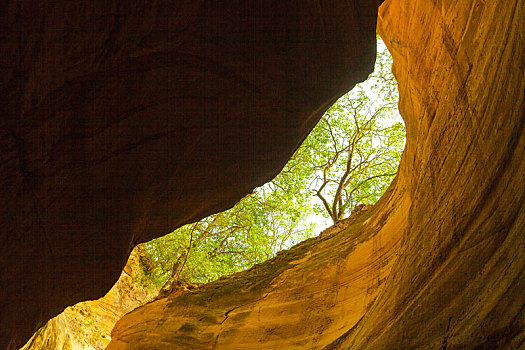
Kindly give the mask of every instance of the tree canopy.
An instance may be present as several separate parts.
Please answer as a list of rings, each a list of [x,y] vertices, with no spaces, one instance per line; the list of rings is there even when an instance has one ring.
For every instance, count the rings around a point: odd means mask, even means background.
[[[343,219],[358,204],[374,204],[387,188],[397,171],[405,140],[405,128],[397,111],[398,92],[396,82],[390,70],[392,60],[385,46],[380,46],[374,72],[365,83],[357,86],[349,93],[340,98],[326,113],[301,148],[301,162],[308,163],[307,168],[313,170],[313,178],[310,187],[322,204],[322,208],[316,207],[317,211],[329,216],[334,224]]]
[[[352,209],[359,204],[374,204],[386,189],[395,175],[404,145],[405,128],[398,115],[396,106],[398,98],[396,82],[390,70],[392,59],[385,46],[380,41],[374,72],[365,83],[359,85],[338,100],[325,114],[279,175],[270,182],[256,189],[231,209],[208,217],[198,222],[182,227],[168,235],[146,243],[146,248],[157,267],[149,276],[160,286],[169,278],[179,281],[207,282],[226,274],[234,273],[271,258],[279,251],[314,235],[316,226],[312,219],[313,215],[322,215],[336,223],[351,213]]]

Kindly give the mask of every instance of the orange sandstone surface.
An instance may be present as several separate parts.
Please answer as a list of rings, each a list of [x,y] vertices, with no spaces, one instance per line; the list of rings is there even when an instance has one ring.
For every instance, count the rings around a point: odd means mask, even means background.
[[[448,0],[411,2],[404,0],[387,0],[380,9],[379,30],[394,57],[394,70],[400,89],[400,109],[407,126],[407,143],[397,178],[377,205],[353,218],[342,231],[305,242],[261,265],[186,293],[162,298],[130,313],[117,323],[108,349],[369,349],[462,349],[525,348],[525,35],[525,3],[519,0],[501,1]]]

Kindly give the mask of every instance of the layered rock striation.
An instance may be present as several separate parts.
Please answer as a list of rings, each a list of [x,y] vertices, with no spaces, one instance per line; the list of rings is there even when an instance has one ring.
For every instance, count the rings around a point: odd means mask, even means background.
[[[399,83],[400,97],[399,107],[407,125],[407,143],[397,177],[386,194],[374,208],[357,215],[346,228],[303,243],[261,265],[186,293],[165,297],[131,312],[117,323],[109,349],[188,349],[466,349],[525,349],[525,152],[525,3],[519,0],[491,1],[459,0],[425,1],[387,0],[380,11],[379,30],[394,58],[394,72]]]
[[[228,276],[195,290],[162,298],[132,312],[119,321],[112,333],[112,341],[107,349],[318,349],[326,347],[347,333],[371,307],[397,256],[408,209],[410,205],[401,194],[390,191],[374,209],[353,215],[339,228],[328,230],[317,238],[312,238],[287,251],[281,252],[273,259],[253,267],[247,271]],[[390,214],[377,215],[380,207]]]

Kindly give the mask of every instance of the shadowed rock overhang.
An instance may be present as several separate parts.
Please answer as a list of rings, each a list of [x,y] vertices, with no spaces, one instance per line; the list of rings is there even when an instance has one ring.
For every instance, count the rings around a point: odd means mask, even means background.
[[[0,221],[0,349],[22,345],[40,325],[67,306],[83,300],[100,298],[115,283],[133,245],[173,231],[176,227],[232,206],[236,201],[277,174],[325,110],[341,95],[366,78],[373,68],[378,0],[285,2],[269,0],[259,1],[92,1],[88,2],[9,0],[0,4],[0,197],[2,201]]]
[[[394,71],[399,84],[401,113],[407,125],[407,143],[396,180],[374,208],[355,217],[341,230],[306,242],[262,265],[183,294],[165,297],[133,311],[117,323],[109,349],[138,349],[144,346],[179,349],[465,349],[525,349],[525,152],[525,3],[519,0],[503,1],[425,1],[387,0],[379,10],[379,30],[394,57]]]

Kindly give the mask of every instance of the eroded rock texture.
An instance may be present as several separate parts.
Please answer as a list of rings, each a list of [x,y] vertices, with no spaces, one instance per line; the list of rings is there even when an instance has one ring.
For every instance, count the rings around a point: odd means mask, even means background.
[[[111,339],[110,334],[115,324],[123,315],[144,304],[154,299],[158,293],[158,288],[154,286],[146,274],[154,268],[152,263],[145,251],[143,245],[138,245],[131,253],[127,263],[123,270],[119,279],[106,295],[97,300],[81,302],[65,309],[62,313],[47,322],[45,326],[41,327],[20,350],[41,350],[64,349],[101,350],[106,348]]]
[[[0,3],[0,197],[2,201],[0,221],[0,349],[23,344],[39,326],[68,306],[83,300],[100,298],[116,281],[133,245],[166,233],[183,224],[231,206],[244,195],[276,174],[328,106],[370,72],[374,63],[376,19],[378,0],[320,1],[309,0],[290,2],[277,0],[187,1],[48,1],[10,0]]]
[[[197,290],[160,299],[132,312],[119,321],[112,333],[112,341],[107,349],[169,349],[317,349],[328,346],[355,325],[372,303],[389,273],[400,243],[410,202],[402,202],[401,193],[390,193],[376,208],[382,208],[390,214],[378,216],[376,210],[363,212],[349,219],[343,230],[335,229],[303,243],[286,252],[279,253],[276,258],[256,266],[245,272],[235,274],[206,285]]]
[[[400,109],[407,123],[407,144],[397,178],[387,193],[374,208],[357,216],[340,232],[306,242],[264,264],[188,293],[166,297],[135,310],[116,323],[109,349],[188,349],[454,349],[525,348],[525,132],[525,3],[520,0],[479,1],[473,0],[418,1],[388,0],[380,10],[380,31],[394,57],[394,70],[400,86]]]

